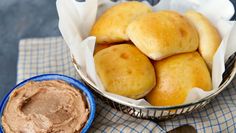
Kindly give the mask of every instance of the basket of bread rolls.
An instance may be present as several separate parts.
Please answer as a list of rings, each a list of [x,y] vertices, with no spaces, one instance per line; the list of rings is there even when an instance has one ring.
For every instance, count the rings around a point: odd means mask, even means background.
[[[93,23],[88,35],[96,37],[96,43],[93,54],[96,73],[105,91],[112,94],[135,100],[143,99],[148,103],[145,106],[133,104],[130,102],[125,102],[100,91],[100,88],[89,78],[83,72],[80,65],[73,59],[73,63],[83,82],[88,85],[97,97],[104,102],[116,109],[135,117],[146,119],[155,119],[160,120],[170,118],[180,114],[188,113],[203,107],[208,103],[228,85],[236,73],[235,62],[236,58],[234,53],[225,64],[225,70],[222,76],[223,80],[219,86],[214,92],[199,100],[186,103],[186,99],[191,89],[195,87],[199,88],[207,92],[213,90],[212,77],[212,68],[214,56],[221,43],[222,38],[218,30],[204,14],[194,10],[189,10],[183,13],[171,10],[167,10],[153,11],[151,7],[144,3],[136,1],[130,1],[116,4],[106,9]]]

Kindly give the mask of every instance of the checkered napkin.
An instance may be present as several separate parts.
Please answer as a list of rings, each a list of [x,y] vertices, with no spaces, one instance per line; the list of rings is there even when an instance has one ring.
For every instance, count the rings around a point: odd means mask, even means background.
[[[193,126],[199,132],[236,132],[236,89],[235,91],[236,80],[233,80],[226,90],[220,94],[209,104],[201,110],[188,114],[177,117],[173,119],[161,122],[155,122],[147,120],[138,119],[125,114],[114,109],[98,100],[97,101],[97,106],[96,117],[90,130],[90,132],[131,132],[135,133],[142,132],[165,132],[180,126],[188,124]],[[30,77],[41,74],[52,73],[62,74],[70,76],[79,79],[79,77],[76,72],[71,62],[71,59],[69,51],[64,41],[61,37],[50,37],[52,38],[30,39],[21,40],[19,46],[19,53],[18,66],[17,81],[20,82]]]

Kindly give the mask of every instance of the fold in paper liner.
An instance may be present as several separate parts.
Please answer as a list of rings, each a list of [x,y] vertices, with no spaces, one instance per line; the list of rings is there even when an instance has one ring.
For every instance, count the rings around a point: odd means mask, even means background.
[[[96,39],[95,37],[89,36],[89,32],[97,17],[102,14],[103,11],[120,2],[112,2],[109,0],[87,0],[84,2],[78,2],[75,0],[57,0],[57,9],[59,16],[59,28],[63,37],[71,52],[76,62],[80,67],[84,75],[89,79],[98,87],[100,92],[110,96],[114,99],[124,102],[130,103],[134,105],[145,106],[151,106],[145,99],[136,100],[114,94],[106,92],[99,78],[96,73],[93,55]],[[216,26],[220,33],[223,39],[220,46],[217,51],[214,57],[213,63],[212,74],[212,78],[213,90],[208,92],[202,90],[198,88],[193,88],[190,92],[186,99],[185,103],[187,103],[198,100],[208,95],[213,93],[217,89],[220,84],[222,80],[222,75],[225,69],[224,62],[228,59],[230,55],[236,51],[236,45],[234,45],[236,39],[232,36],[236,34],[236,27],[235,22],[231,21],[227,21],[234,15],[234,8],[232,4],[229,0],[180,0],[182,1],[174,0],[161,0],[161,2],[153,7],[151,8],[155,11],[164,10],[175,10],[182,13],[188,10],[193,9],[207,16],[210,21]],[[125,0],[119,1],[121,2]]]

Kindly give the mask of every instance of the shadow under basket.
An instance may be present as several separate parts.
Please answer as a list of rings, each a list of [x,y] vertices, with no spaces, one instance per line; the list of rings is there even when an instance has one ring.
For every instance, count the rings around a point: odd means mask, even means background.
[[[198,101],[186,104],[179,105],[175,106],[138,106],[131,103],[127,103],[113,98],[108,95],[102,93],[90,79],[84,75],[79,66],[72,57],[72,61],[79,75],[84,83],[91,88],[95,96],[103,102],[118,110],[137,118],[146,119],[157,121],[165,120],[167,119],[174,118],[175,116],[183,114],[192,112],[198,109],[201,109],[206,105],[221,92],[223,91],[232,80],[236,72],[236,53],[234,53],[227,61],[225,64],[225,71],[223,75],[223,80],[217,91],[216,91],[212,94]]]

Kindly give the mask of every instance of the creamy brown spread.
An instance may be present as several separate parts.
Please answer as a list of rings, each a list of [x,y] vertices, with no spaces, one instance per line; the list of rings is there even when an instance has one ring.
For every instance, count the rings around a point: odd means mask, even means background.
[[[2,124],[4,129],[6,133],[54,133],[69,133],[80,132],[87,120],[88,119],[89,111],[86,105],[86,102],[81,92],[68,84],[62,81],[52,80],[47,81],[35,82],[30,82],[19,88],[13,91],[10,96],[9,100],[4,110],[2,118]]]

